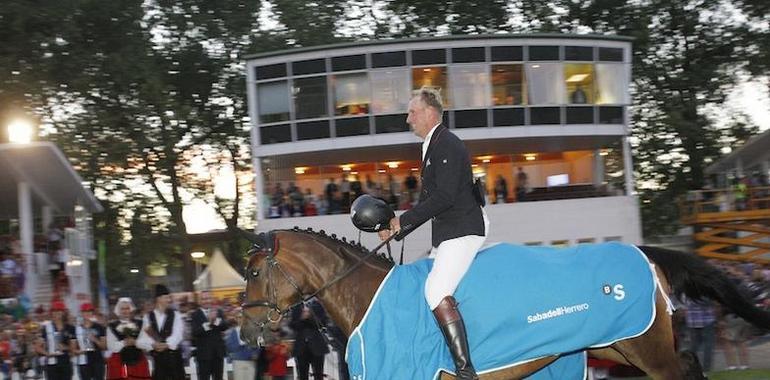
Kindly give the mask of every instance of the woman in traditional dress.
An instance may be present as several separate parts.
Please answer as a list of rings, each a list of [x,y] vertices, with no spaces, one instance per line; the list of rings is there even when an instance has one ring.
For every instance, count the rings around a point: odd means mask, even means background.
[[[142,319],[132,318],[135,307],[131,299],[127,297],[123,297],[118,300],[113,312],[118,316],[118,320],[109,323],[107,331],[107,345],[112,354],[107,363],[107,380],[126,379],[151,379],[147,358],[142,351],[136,347],[136,340],[142,327]]]

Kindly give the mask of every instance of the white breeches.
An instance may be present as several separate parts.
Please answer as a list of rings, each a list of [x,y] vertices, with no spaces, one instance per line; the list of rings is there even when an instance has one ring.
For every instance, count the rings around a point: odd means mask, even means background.
[[[453,295],[462,278],[470,267],[478,251],[484,243],[489,230],[489,220],[482,207],[485,230],[485,236],[469,235],[444,241],[437,247],[433,247],[429,256],[434,259],[433,267],[427,277],[425,287],[425,296],[431,310],[435,309],[444,297]]]

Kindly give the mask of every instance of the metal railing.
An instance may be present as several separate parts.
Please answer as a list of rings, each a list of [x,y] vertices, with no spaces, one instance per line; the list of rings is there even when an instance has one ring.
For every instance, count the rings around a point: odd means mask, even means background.
[[[685,223],[695,221],[699,215],[706,214],[715,214],[731,212],[752,212],[758,210],[770,210],[770,186],[734,187],[723,189],[714,189],[690,191],[679,200],[680,216]]]

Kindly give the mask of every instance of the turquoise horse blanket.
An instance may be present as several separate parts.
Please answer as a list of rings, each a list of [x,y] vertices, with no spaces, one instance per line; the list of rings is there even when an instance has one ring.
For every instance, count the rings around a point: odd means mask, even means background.
[[[490,372],[552,355],[562,354],[558,360],[532,375],[530,379],[584,379],[586,375],[586,348],[607,346],[617,341],[641,335],[651,326],[655,316],[655,301],[656,279],[653,267],[638,247],[618,243],[592,244],[563,249],[499,244],[481,250],[454,294],[467,327],[472,360],[478,373]],[[441,371],[454,372],[453,362],[440,330],[423,296],[425,280],[432,266],[433,259],[423,259],[411,264],[394,267],[380,286],[363,319],[349,339],[346,357],[352,380],[405,379],[436,379]]]

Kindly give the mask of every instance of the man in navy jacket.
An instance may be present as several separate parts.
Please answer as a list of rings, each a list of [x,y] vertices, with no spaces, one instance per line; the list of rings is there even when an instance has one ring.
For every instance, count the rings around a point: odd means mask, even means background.
[[[416,92],[409,104],[407,123],[411,125],[415,134],[423,139],[421,177],[422,189],[419,196],[419,202],[415,207],[390,221],[390,229],[381,231],[380,238],[384,240],[391,234],[414,229],[431,219],[432,223],[432,248],[430,256],[435,259],[425,284],[425,297],[440,327],[454,360],[457,377],[462,380],[478,378],[471,362],[465,327],[453,294],[485,240],[488,227],[488,222],[478,193],[474,194],[474,186],[470,158],[462,141],[442,124],[443,105],[440,94],[434,89],[422,88]]]

